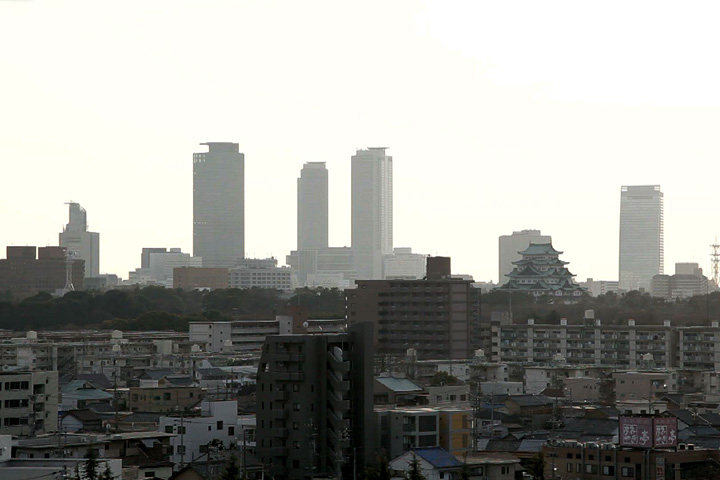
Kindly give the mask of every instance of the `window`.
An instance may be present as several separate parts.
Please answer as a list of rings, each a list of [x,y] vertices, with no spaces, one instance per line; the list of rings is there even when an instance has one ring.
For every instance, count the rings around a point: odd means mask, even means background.
[[[296,403],[293,403],[293,411],[298,412],[300,411],[300,404]]]
[[[566,468],[567,466],[567,472],[572,473],[573,471],[573,464],[571,463],[567,463]]]
[[[299,430],[299,422],[293,422],[293,430]]]
[[[585,467],[585,473],[596,474],[598,473],[598,466],[594,464],[586,464]]]
[[[293,449],[300,449],[300,442],[298,441],[293,441],[293,445],[292,443]]]
[[[506,475],[510,473],[510,467],[508,466],[501,466],[501,474]]]
[[[635,476],[634,469],[633,467],[622,467],[621,470],[621,476],[624,477],[633,477]]]
[[[172,434],[173,432],[173,426],[165,426],[165,433]]]
[[[216,426],[217,430],[223,430],[223,421],[217,421],[217,422]]]
[[[235,434],[234,430],[234,426],[229,426],[228,429],[228,434],[229,436],[233,436]]]
[[[602,470],[603,475],[608,476],[613,476],[615,475],[614,466],[604,466],[603,465]]]
[[[163,400],[167,401],[171,400],[171,394],[170,392],[166,392],[164,393],[163,394]]]

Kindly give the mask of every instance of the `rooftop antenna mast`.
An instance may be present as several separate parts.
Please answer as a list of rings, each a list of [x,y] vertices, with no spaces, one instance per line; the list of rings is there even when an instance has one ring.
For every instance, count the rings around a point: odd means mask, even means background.
[[[719,280],[720,262],[720,245],[717,241],[717,237],[716,236],[714,244],[710,245],[712,249],[711,257],[712,271],[712,279],[713,285],[716,289],[720,284]]]

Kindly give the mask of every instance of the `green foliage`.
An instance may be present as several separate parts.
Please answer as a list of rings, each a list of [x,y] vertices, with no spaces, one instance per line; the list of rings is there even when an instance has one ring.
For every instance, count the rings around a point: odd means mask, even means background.
[[[86,455],[85,454],[86,461],[83,468],[84,472],[84,476],[86,480],[100,480],[98,469],[98,465],[97,456],[94,449],[88,449]]]
[[[388,459],[385,455],[380,455],[377,459],[377,464],[371,467],[366,467],[364,475],[364,480],[391,480],[392,476],[390,470]]]
[[[416,455],[413,452],[411,461],[409,464],[408,469],[404,474],[404,478],[407,480],[426,480],[426,477],[422,473],[419,462]]]
[[[553,324],[559,324],[560,318],[567,318],[571,321],[578,321],[582,319],[585,310],[594,310],[596,318],[602,319],[604,325],[615,325],[626,324],[628,319],[635,319],[638,324],[662,324],[663,320],[670,320],[674,326],[704,325],[711,321],[720,320],[720,292],[672,301],[652,297],[647,293],[632,291],[621,295],[613,293],[604,294],[597,297],[583,296],[574,303],[569,303],[549,297],[535,298],[519,291],[512,294],[512,316],[516,323],[523,323],[529,318],[534,318],[538,322]],[[509,311],[509,292],[492,291],[481,296],[481,312],[483,321],[488,322],[493,311]]]
[[[227,464],[219,480],[240,480],[241,476],[241,472],[237,462],[237,459],[233,454],[229,459]]]
[[[443,371],[439,371],[431,377],[429,384],[431,386],[452,386],[461,385],[464,383],[456,377],[448,373]]]
[[[101,480],[113,480],[114,478],[110,469],[109,465],[108,464],[103,472]]]
[[[328,289],[324,288],[310,289],[306,287],[305,288],[297,289],[295,295],[290,298],[287,302],[288,305],[300,305],[307,308],[309,313],[315,318],[340,318],[344,316],[345,302],[345,296],[343,291],[336,288]]]
[[[523,459],[522,458],[521,463],[522,467],[526,469],[528,473],[532,476],[534,480],[544,480],[544,472],[545,462],[543,454],[539,452],[529,458]]]

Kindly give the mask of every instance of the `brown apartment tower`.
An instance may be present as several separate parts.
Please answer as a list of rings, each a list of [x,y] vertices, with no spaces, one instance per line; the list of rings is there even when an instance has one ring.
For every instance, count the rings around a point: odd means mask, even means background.
[[[417,359],[466,359],[472,357],[474,349],[478,348],[478,296],[470,281],[450,277],[450,257],[428,257],[427,262],[427,276],[421,280],[358,280],[356,289],[346,289],[346,317],[349,326],[361,322],[371,322],[374,327],[374,341],[377,353],[383,355],[404,356],[410,348],[417,350]]]

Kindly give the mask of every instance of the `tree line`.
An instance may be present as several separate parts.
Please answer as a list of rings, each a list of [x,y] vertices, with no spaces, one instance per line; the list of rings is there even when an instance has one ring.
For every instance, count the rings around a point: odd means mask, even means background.
[[[60,298],[43,292],[20,301],[0,300],[0,329],[23,330],[98,328],[134,330],[168,330],[187,331],[189,321],[214,320],[271,319],[285,311],[286,305],[300,305],[308,308],[310,318],[338,318],[344,316],[344,293],[337,289],[299,289],[291,296],[281,290],[257,288],[245,289],[221,289],[210,291],[172,289],[154,286],[141,288],[117,289],[104,292],[92,291],[71,291]]]

